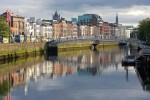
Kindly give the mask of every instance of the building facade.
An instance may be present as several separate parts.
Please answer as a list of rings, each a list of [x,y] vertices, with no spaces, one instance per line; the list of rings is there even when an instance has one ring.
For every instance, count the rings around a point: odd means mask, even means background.
[[[100,23],[103,22],[102,18],[100,18],[102,17],[96,14],[83,14],[85,15],[78,16],[78,24],[82,25],[95,26],[99,26]]]
[[[46,24],[42,24],[40,27],[40,36],[44,37],[45,38],[52,38],[53,37],[52,30],[53,32],[52,27],[52,25],[48,24],[44,23]]]
[[[77,37],[77,25],[75,24],[69,23],[71,22],[64,20],[66,19],[62,19],[59,21],[54,21],[53,24],[53,32],[54,38],[64,38],[67,37],[65,38],[70,37]]]
[[[110,35],[111,34],[110,27],[108,22],[105,22],[101,23],[101,24],[99,28],[100,28],[100,35],[104,37],[106,37]]]
[[[21,34],[19,35],[24,35],[24,31],[25,27],[24,17],[22,16],[16,15],[11,12],[12,11],[7,10],[7,11],[0,15],[3,16],[10,27],[11,29],[11,33],[12,35],[16,35]]]
[[[131,34],[135,28],[133,27],[135,26],[123,26],[125,30],[125,34],[126,38],[130,38]]]
[[[15,35],[24,35],[25,26],[25,22],[24,17],[16,15],[13,14],[11,17],[11,33]]]

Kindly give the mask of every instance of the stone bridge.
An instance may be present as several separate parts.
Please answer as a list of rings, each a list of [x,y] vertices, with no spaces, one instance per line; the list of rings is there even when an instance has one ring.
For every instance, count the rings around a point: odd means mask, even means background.
[[[91,45],[94,44],[92,45],[97,45],[103,42],[104,42],[108,41],[106,42],[115,41],[119,43],[119,41],[124,40],[126,41],[126,39],[120,39],[110,38],[106,38],[92,37],[80,37],[78,38],[58,38],[54,40],[51,40],[47,42],[50,46],[55,46],[62,45],[66,44],[80,41],[81,42],[87,42],[88,41]]]
[[[115,44],[118,44],[120,40],[124,40],[124,39],[108,38],[91,37],[80,37],[78,38],[62,38],[64,39],[59,38],[55,40],[51,40],[46,43],[46,51],[49,52],[47,53],[52,52],[54,55],[56,51],[56,53],[59,51],[58,48],[61,49],[61,48],[65,49],[63,48],[67,49],[72,50],[71,48],[73,48],[74,51],[76,48],[85,48],[87,47],[92,49],[93,51],[97,46],[98,45],[102,45],[100,46],[105,45],[109,45],[115,42]]]

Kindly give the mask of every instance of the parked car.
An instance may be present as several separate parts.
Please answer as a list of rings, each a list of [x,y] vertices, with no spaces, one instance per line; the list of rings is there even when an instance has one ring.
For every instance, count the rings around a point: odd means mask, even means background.
[[[0,43],[3,43],[3,37],[4,36],[0,35]]]
[[[135,65],[135,61],[136,59],[135,55],[129,55],[125,56],[122,60],[122,65],[125,66],[131,66],[129,65],[134,66]]]
[[[20,42],[20,43],[24,41],[24,35],[15,35],[14,38],[15,42]]]

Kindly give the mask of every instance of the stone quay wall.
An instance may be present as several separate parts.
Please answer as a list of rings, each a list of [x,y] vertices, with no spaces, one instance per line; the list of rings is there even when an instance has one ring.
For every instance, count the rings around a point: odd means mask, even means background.
[[[24,58],[28,58],[30,56],[34,56],[38,54],[39,55],[43,53],[44,53],[44,47],[45,43],[43,42],[38,42],[34,43],[12,43],[4,44],[0,44],[0,62],[5,62],[14,60]]]

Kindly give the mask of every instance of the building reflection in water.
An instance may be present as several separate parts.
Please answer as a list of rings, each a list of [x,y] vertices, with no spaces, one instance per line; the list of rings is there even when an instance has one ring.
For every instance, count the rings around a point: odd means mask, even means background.
[[[42,60],[35,63],[25,63],[21,64],[21,67],[16,70],[12,71],[10,73],[2,75],[0,75],[0,83],[1,85],[4,81],[9,79],[12,89],[18,86],[24,86],[25,95],[27,95],[28,89],[28,84],[26,84],[30,81],[35,82],[44,78],[48,78],[51,79],[64,76],[73,74],[82,75],[95,75],[100,74],[109,67],[115,67],[117,71],[118,64],[122,63],[120,58],[123,58],[125,49],[121,49],[117,47],[113,47],[109,48],[110,47],[107,48],[101,48],[100,50],[94,51],[89,51],[86,53],[85,54],[86,51],[78,51],[76,54],[75,52],[68,54],[62,54],[57,57],[47,57],[47,60]],[[19,65],[14,65],[17,66]]]

